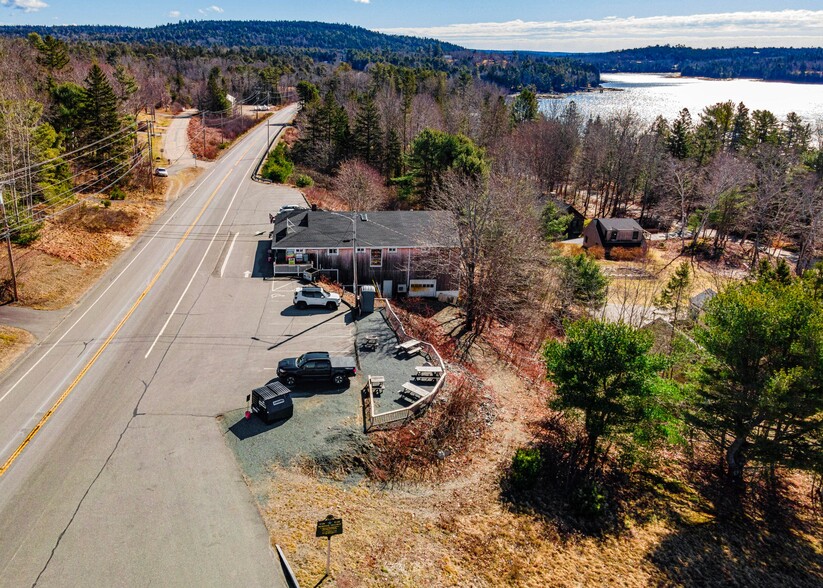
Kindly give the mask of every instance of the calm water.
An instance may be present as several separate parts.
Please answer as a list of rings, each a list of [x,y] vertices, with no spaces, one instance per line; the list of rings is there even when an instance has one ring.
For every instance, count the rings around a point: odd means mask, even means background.
[[[558,99],[541,99],[541,109],[548,114],[563,108],[570,100],[574,100],[585,115],[606,115],[631,109],[649,123],[661,114],[671,122],[683,107],[688,108],[695,123],[698,114],[706,106],[729,100],[736,104],[742,101],[751,111],[759,109],[769,110],[782,120],[788,112],[794,111],[810,123],[823,122],[823,85],[781,83],[752,80],[711,80],[669,77],[665,74],[605,74],[601,76],[602,87],[623,90],[577,94]]]

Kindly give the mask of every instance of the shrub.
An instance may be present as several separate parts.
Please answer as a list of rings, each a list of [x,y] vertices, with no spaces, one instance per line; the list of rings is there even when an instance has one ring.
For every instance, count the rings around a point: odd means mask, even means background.
[[[264,165],[261,171],[262,176],[277,183],[283,183],[287,182],[292,173],[295,165],[288,159],[284,143],[279,143],[275,148],[268,156]]]
[[[643,259],[646,254],[646,249],[645,245],[640,247],[613,247],[609,253],[609,258],[616,261],[637,261]]]
[[[601,246],[592,246],[587,249],[587,254],[595,259],[601,260],[605,259],[605,249]]]
[[[531,487],[535,484],[538,475],[542,467],[542,459],[539,450],[534,448],[519,448],[516,452],[512,460],[509,476],[512,483],[515,487],[523,489]]]
[[[314,182],[310,175],[304,174],[297,174],[295,181],[296,186],[302,188],[310,187],[314,185]]]
[[[114,188],[110,191],[109,196],[109,200],[125,200],[127,194],[118,186],[114,186]]]
[[[595,480],[591,479],[584,479],[570,496],[570,505],[575,513],[582,517],[593,520],[598,519],[604,512],[606,508],[608,495],[602,484]]]
[[[24,226],[11,235],[11,241],[20,246],[26,246],[35,241],[39,238],[40,231],[42,227],[42,223],[36,223],[29,219],[28,218],[26,222],[32,223]]]
[[[103,208],[109,208],[111,205],[111,200],[107,199],[102,200],[102,202]]]

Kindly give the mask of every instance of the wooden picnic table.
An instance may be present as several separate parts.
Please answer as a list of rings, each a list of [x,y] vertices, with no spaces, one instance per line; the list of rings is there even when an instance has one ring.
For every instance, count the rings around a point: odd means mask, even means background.
[[[415,399],[420,399],[428,395],[430,392],[427,390],[411,383],[403,383],[401,393],[399,394],[409,396]]]
[[[372,335],[370,336],[366,336],[362,338],[362,343],[361,347],[366,349],[375,350],[377,346],[379,340],[377,336]]]
[[[422,343],[415,339],[411,339],[403,343],[396,345],[397,349],[408,350],[420,345]]]
[[[369,381],[372,387],[373,393],[379,395],[383,392],[385,385],[385,376],[373,376],[369,375]]]
[[[438,375],[443,373],[443,368],[439,366],[431,366],[425,365],[423,366],[416,366],[415,371],[417,375]]]

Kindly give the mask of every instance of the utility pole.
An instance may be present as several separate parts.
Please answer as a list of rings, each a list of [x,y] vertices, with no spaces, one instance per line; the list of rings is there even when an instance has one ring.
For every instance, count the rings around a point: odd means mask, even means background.
[[[355,309],[359,308],[359,305],[357,295],[357,256],[356,233],[356,217],[357,213],[355,210],[352,215],[353,246],[353,286],[355,298]]]
[[[203,151],[204,153],[203,157],[206,157],[206,130],[204,126],[202,130],[203,134]]]
[[[13,290],[13,300],[14,302],[18,301],[18,293],[15,268],[14,263],[10,237],[10,230],[7,217],[4,198],[4,191],[0,188],[0,206],[2,210],[5,232],[5,238],[7,247]]]
[[[153,193],[154,190],[154,171],[153,167],[154,157],[152,143],[152,136],[153,124],[150,120],[147,123],[148,151],[149,151],[149,164],[150,184],[150,188]]]

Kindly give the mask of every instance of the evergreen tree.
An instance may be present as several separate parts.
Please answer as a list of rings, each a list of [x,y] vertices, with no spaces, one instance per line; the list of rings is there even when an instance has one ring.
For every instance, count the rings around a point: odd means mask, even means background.
[[[227,93],[224,81],[219,67],[215,66],[210,71],[207,83],[207,89],[205,109],[212,112],[224,112],[230,109],[231,105],[227,97]]]
[[[387,182],[392,178],[403,175],[403,157],[401,140],[397,132],[394,128],[389,128],[386,133],[383,150],[382,163],[383,174]]]
[[[703,432],[725,461],[728,475],[733,480],[742,482],[747,464],[765,465],[773,481],[779,465],[823,471],[823,453],[820,449],[823,427],[823,306],[819,288],[819,273],[812,269],[801,279],[792,279],[781,271],[769,269],[758,281],[729,286],[708,303],[703,324],[696,332],[696,338],[709,356],[696,376],[697,394],[688,418]]]
[[[521,90],[513,102],[511,115],[514,123],[518,124],[529,121],[536,120],[539,116],[539,106],[535,89],[532,85]]]
[[[353,136],[355,155],[374,168],[380,168],[381,152],[380,146],[382,137],[380,113],[371,94],[366,94],[360,99],[358,111],[356,115]]]
[[[66,43],[49,35],[42,39],[37,32],[31,32],[28,37],[30,43],[39,53],[36,62],[47,70],[50,82],[55,72],[59,71],[66,67],[70,60],[68,53],[68,47]]]
[[[687,159],[693,152],[694,134],[690,112],[684,108],[672,124],[670,131],[667,138],[667,147],[671,155],[678,159]]]
[[[676,387],[658,376],[666,363],[662,357],[650,353],[652,339],[648,334],[623,323],[614,323],[585,319],[568,326],[565,341],[550,340],[544,348],[548,377],[555,385],[557,397],[552,406],[582,421],[585,433],[584,472],[588,474],[598,469],[611,444],[616,441],[621,445],[632,443],[645,444],[657,437],[676,437],[677,421],[666,409],[668,398],[676,396]]]
[[[743,102],[739,102],[736,110],[732,128],[731,149],[735,151],[740,151],[750,146],[751,142],[751,123],[748,109]]]
[[[118,96],[121,101],[125,103],[138,91],[139,87],[134,77],[122,64],[118,64],[115,69],[113,75],[119,87],[119,91]]]
[[[98,64],[94,62],[85,81],[82,105],[82,134],[83,144],[94,144],[85,162],[96,169],[99,177],[107,174],[125,159],[128,146],[126,133],[111,137],[122,129],[122,121],[118,109],[118,99],[106,75]]]

